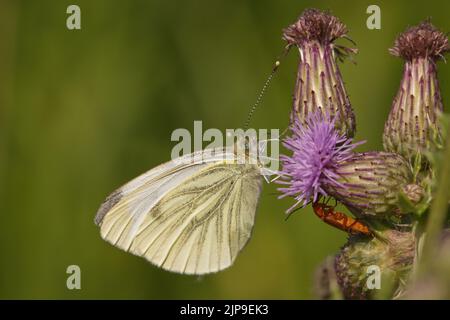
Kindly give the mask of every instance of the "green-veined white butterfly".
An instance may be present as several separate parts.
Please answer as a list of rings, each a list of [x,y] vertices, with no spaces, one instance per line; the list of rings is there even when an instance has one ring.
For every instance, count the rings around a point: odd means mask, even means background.
[[[231,147],[203,150],[189,154],[163,164],[134,179],[115,191],[103,202],[96,215],[95,222],[100,228],[102,238],[121,249],[145,258],[153,264],[169,271],[188,274],[205,274],[219,271],[232,265],[237,255],[250,238],[262,185],[262,178],[274,173],[263,167],[249,147],[240,148],[238,142]]]

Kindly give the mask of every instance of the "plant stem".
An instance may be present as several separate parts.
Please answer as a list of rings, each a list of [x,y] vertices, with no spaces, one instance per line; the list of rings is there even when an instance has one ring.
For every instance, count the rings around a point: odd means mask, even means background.
[[[439,243],[440,234],[445,222],[450,192],[450,130],[448,130],[443,157],[440,164],[437,187],[434,195],[434,199],[432,203],[429,216],[428,215],[425,230],[425,235],[423,247],[421,251],[421,257],[419,263],[419,267],[418,272],[420,276],[427,272],[428,268],[433,262]]]

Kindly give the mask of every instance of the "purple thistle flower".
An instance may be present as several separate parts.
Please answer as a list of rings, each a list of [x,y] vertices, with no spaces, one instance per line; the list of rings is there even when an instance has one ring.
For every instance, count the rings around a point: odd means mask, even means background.
[[[290,213],[298,206],[305,206],[310,202],[317,202],[320,196],[331,196],[346,206],[357,217],[369,216],[383,218],[387,215],[408,213],[402,211],[399,206],[400,193],[412,201],[420,201],[423,191],[420,186],[412,184],[411,168],[408,162],[400,155],[393,153],[376,151],[360,153],[353,152],[353,148],[365,142],[353,143],[352,139],[340,134],[335,127],[334,120],[318,111],[309,116],[304,125],[298,120],[291,126],[292,136],[285,139],[283,143],[286,148],[292,151],[292,156],[281,155],[280,159],[282,163],[281,179],[277,182],[286,186],[278,189],[283,193],[280,198],[290,196],[296,198],[296,203],[286,211]]]
[[[324,115],[318,111],[308,116],[304,125],[297,118],[291,126],[292,136],[284,140],[283,145],[294,153],[290,156],[282,155],[281,159],[283,167],[281,172],[282,176],[278,183],[287,185],[285,187],[277,189],[283,193],[280,197],[293,196],[298,201],[287,212],[292,212],[299,204],[304,206],[312,200],[314,202],[318,200],[319,195],[328,196],[323,186],[328,185],[336,187],[344,187],[338,180],[339,176],[336,172],[339,162],[345,161],[352,157],[354,148],[364,142],[353,143],[351,139],[340,133],[335,129],[335,120],[328,115]]]

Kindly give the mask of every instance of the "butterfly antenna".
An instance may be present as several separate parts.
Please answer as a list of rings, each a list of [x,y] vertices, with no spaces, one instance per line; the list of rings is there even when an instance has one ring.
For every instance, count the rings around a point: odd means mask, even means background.
[[[288,53],[291,47],[291,45],[287,45],[280,56],[275,62],[271,72],[268,77],[261,90],[256,100],[256,101],[250,109],[249,113],[243,127],[245,132],[247,130],[252,117],[255,111],[260,104],[265,93],[274,76],[280,65],[282,60]]]

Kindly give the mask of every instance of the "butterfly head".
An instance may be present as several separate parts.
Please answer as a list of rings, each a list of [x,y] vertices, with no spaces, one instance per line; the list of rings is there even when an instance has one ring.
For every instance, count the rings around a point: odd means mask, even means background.
[[[264,140],[258,141],[256,130],[250,129],[244,132],[237,130],[235,132],[232,148],[235,158],[235,162],[239,164],[249,164],[258,166],[263,177],[268,181],[270,180],[270,176],[278,174],[278,158],[268,157],[267,154],[267,147],[268,141],[275,140],[278,144],[278,139]]]
[[[232,146],[232,150],[235,156],[235,161],[240,164],[259,164],[259,148],[256,133],[257,132],[251,129],[244,131],[239,129],[234,131],[234,136],[229,136],[233,142]]]

